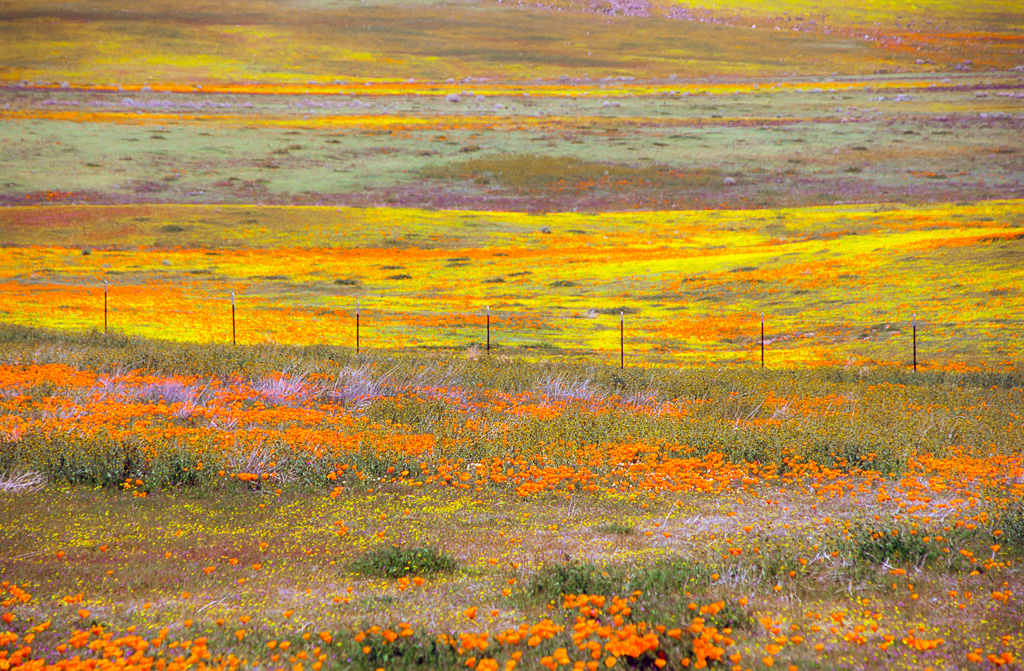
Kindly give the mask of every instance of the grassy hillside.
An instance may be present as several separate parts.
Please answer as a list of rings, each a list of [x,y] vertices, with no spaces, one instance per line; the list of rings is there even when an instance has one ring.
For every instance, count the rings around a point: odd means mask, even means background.
[[[973,68],[1004,70],[1020,64],[1021,13],[1001,2],[915,3],[914,10],[885,3],[756,3],[722,2],[703,5],[602,2],[530,3],[470,2],[421,3],[417,2],[204,2],[29,2],[9,0],[0,8],[1,78],[12,83],[19,81],[117,85],[168,84],[192,85],[237,82],[325,84],[337,79],[378,80],[473,78],[516,80],[619,76],[651,77],[727,75],[789,75],[864,74],[878,70],[947,71],[969,59]]]
[[[582,356],[608,362],[619,359],[620,312],[625,318],[625,344],[631,365],[677,362],[747,366],[759,362],[760,314],[765,316],[768,365],[912,364],[912,316],[916,314],[922,367],[1013,367],[1022,360],[1018,340],[1022,269],[1016,262],[1022,243],[1019,200],[981,204],[894,208],[871,206],[704,212],[653,212],[588,215],[565,213],[542,215],[491,212],[224,206],[158,206],[9,208],[4,213],[0,306],[9,323],[77,329],[103,329],[103,282],[108,284],[108,326],[118,332],[203,342],[231,340],[231,293],[237,294],[236,335],[240,342],[321,343],[354,348],[357,300],[361,306],[362,348],[482,348],[486,339],[485,309],[490,308],[493,346],[497,355]]]

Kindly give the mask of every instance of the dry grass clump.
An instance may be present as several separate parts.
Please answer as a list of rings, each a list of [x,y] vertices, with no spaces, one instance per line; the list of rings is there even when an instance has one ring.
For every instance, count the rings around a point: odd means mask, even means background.
[[[41,489],[46,486],[47,481],[44,475],[40,473],[28,471],[21,472],[11,472],[0,475],[0,492],[13,493],[33,492]]]

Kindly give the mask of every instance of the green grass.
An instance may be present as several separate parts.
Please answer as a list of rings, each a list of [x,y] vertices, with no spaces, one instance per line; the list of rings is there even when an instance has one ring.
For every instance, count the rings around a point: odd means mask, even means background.
[[[439,201],[482,210],[598,211],[647,209],[766,208],[858,202],[936,202],[964,198],[1007,198],[1022,194],[1013,126],[985,120],[1014,114],[1015,78],[953,72],[950,80],[905,75],[910,98],[896,101],[891,77],[867,75],[867,86],[845,89],[748,89],[725,95],[665,95],[665,91],[607,92],[594,82],[578,85],[578,96],[546,95],[524,98],[507,91],[495,92],[452,122],[443,96],[390,95],[367,111],[385,114],[398,129],[382,133],[362,127],[349,97],[322,96],[325,106],[307,107],[302,96],[222,97],[217,104],[254,106],[240,120],[199,115],[185,123],[156,119],[140,125],[89,119],[90,111],[118,112],[145,122],[133,100],[169,101],[184,113],[211,100],[208,94],[0,90],[0,106],[10,104],[29,117],[51,113],[54,99],[83,120],[18,118],[0,120],[0,138],[9,147],[0,160],[6,204],[47,201],[46,193],[64,192],[63,202],[252,203],[435,206]],[[122,240],[150,227],[154,241],[169,248],[192,240],[208,244],[232,234],[215,226],[169,222],[135,222],[117,232]],[[58,236],[59,228],[33,231],[33,242]],[[971,133],[952,132],[959,123],[969,124]],[[482,147],[479,154],[461,151],[469,145]],[[991,93],[986,97],[974,96],[979,87]],[[603,107],[601,102],[615,101],[621,107]]]
[[[390,578],[398,578],[409,575],[419,576],[441,573],[453,573],[458,565],[454,558],[434,548],[426,547],[405,547],[387,546],[372,550],[350,564],[351,569],[363,575]]]
[[[592,562],[568,560],[562,563],[545,564],[532,577],[526,588],[529,596],[544,603],[553,602],[568,594],[609,595],[625,593],[622,572],[618,567],[600,566]]]
[[[1024,554],[1024,499],[1016,498],[1010,498],[1003,509],[998,511],[995,515],[992,525],[995,531],[1001,532],[996,540],[1004,542],[1016,552]]]

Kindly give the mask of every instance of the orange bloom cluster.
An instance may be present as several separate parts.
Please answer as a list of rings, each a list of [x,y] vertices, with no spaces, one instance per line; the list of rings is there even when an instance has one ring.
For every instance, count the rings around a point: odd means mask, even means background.
[[[621,665],[630,668],[643,659],[661,669],[674,659],[685,668],[702,668],[724,659],[727,647],[733,644],[729,628],[720,632],[704,619],[713,617],[725,606],[722,601],[704,605],[685,626],[672,626],[636,619],[633,606],[642,593],[636,592],[627,597],[592,595],[565,595],[561,608],[566,616],[566,625],[547,618],[491,634],[474,630],[438,635],[435,642],[458,659],[460,668],[513,670],[529,650],[540,655],[539,663],[553,671],[560,666],[589,671]],[[182,671],[186,669],[231,671],[248,666],[250,661],[212,646],[207,636],[172,640],[170,627],[163,627],[144,635],[133,625],[120,635],[98,625],[71,631],[62,641],[60,637],[47,655],[32,647],[36,637],[50,627],[52,619],[18,633],[11,629],[0,634],[0,667],[7,671]],[[406,622],[391,626],[375,625],[355,633],[352,640],[364,655],[374,655],[392,645],[422,645],[426,640]],[[271,663],[279,663],[289,656],[292,661],[309,660],[316,671],[328,662],[332,644],[338,645],[337,636],[323,630],[317,637],[329,648],[290,650],[292,641],[269,640],[264,647]],[[0,585],[0,596],[8,597],[0,604],[4,609],[31,601],[31,594],[6,581]],[[251,631],[245,628],[235,631],[233,640],[244,642]],[[9,626],[15,619],[10,610],[5,620]],[[82,621],[90,616],[88,609],[79,612]],[[310,642],[311,636],[308,632],[301,637]],[[241,617],[243,626],[250,620]]]
[[[491,634],[477,631],[438,635],[436,643],[454,653],[460,661],[457,666],[486,671],[493,669],[513,670],[521,661],[525,652],[534,651],[540,654],[539,664],[554,671],[562,665],[582,671],[589,671],[621,665],[630,668],[643,658],[660,669],[674,659],[685,668],[702,668],[724,659],[726,648],[734,643],[728,636],[729,630],[720,631],[706,624],[704,616],[713,617],[725,605],[722,601],[700,607],[700,616],[693,618],[686,627],[670,627],[633,618],[633,605],[642,593],[636,592],[628,597],[593,595],[565,595],[561,606],[568,616],[567,625],[562,625],[548,618]],[[354,642],[360,646],[364,655],[376,654],[381,647],[394,644],[401,639],[413,639],[416,635],[410,624],[402,623],[393,629],[375,625],[354,635]],[[571,636],[571,644],[555,648],[564,636]],[[466,614],[473,620],[477,609],[471,608]],[[568,614],[579,611],[575,618]]]
[[[905,478],[894,488],[873,471],[878,454],[864,453],[853,462],[836,453],[781,454],[777,463],[734,463],[718,450],[695,456],[693,447],[665,442],[615,441],[581,445],[575,442],[533,440],[515,449],[510,447],[534,424],[567,415],[593,419],[624,414],[683,420],[703,411],[701,401],[656,402],[650,399],[606,397],[563,398],[560,391],[509,393],[489,390],[380,384],[371,396],[354,395],[328,377],[290,378],[276,374],[257,380],[154,376],[135,371],[105,376],[60,364],[0,366],[0,437],[20,445],[24,466],[45,472],[56,459],[92,461],[111,451],[131,450],[133,470],[114,483],[138,496],[151,487],[144,483],[151,466],[175,455],[189,456],[182,472],[193,479],[227,478],[255,489],[294,478],[300,470],[337,490],[352,481],[388,481],[414,487],[439,486],[465,490],[503,489],[525,497],[559,493],[611,491],[641,493],[717,492],[761,482],[808,483],[820,496],[835,497],[876,488],[880,502],[896,496],[906,500],[911,512],[930,505],[921,488],[940,493],[954,477],[966,477],[990,481],[1023,471],[1019,456],[993,454],[980,459],[966,446],[947,447],[953,453],[939,458],[930,454],[907,455]],[[730,431],[757,431],[819,423],[834,418],[853,420],[863,401],[852,397],[780,395],[766,389],[756,420],[749,414],[721,424]],[[436,412],[445,409],[428,434],[419,423],[406,424],[399,418]],[[514,452],[516,456],[485,456],[473,451],[483,435],[497,454]],[[370,405],[389,409],[395,419],[368,414]],[[936,409],[909,405],[904,411],[916,414]],[[947,501],[936,506],[961,507]]]
[[[0,669],[5,671],[182,671],[189,669],[204,671],[234,671],[245,666],[245,661],[231,654],[214,655],[208,647],[206,637],[168,642],[169,628],[161,628],[151,639],[135,633],[136,626],[131,626],[126,634],[118,636],[98,625],[85,629],[76,629],[53,649],[62,659],[52,662],[32,645],[38,635],[50,628],[52,619],[29,628],[21,635],[11,630],[0,632]],[[2,608],[10,608],[16,602],[29,603],[32,595],[10,582],[2,582],[0,586],[0,596],[8,595],[0,604]],[[16,620],[12,612],[6,612],[4,619],[9,626]],[[77,613],[82,620],[90,616],[89,610],[82,609]]]

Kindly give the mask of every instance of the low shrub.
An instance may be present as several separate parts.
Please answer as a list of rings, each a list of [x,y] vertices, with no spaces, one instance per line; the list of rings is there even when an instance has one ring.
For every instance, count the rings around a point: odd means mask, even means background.
[[[969,555],[958,551],[981,545],[981,535],[978,531],[964,528],[925,527],[902,522],[893,523],[857,521],[851,524],[848,539],[850,556],[854,563],[868,566],[909,565],[920,567],[944,565],[951,572],[970,570],[973,566]]]
[[[695,561],[683,556],[678,555],[663,558],[649,565],[643,566],[630,576],[625,589],[626,593],[640,591],[646,594],[664,594],[681,593],[691,589],[700,584],[708,584],[714,571],[710,566],[702,562]]]
[[[626,523],[620,522],[608,522],[610,523],[601,524],[593,529],[598,533],[620,535],[630,535],[634,533],[634,528]]]
[[[558,600],[564,594],[615,595],[624,593],[625,576],[619,567],[602,567],[592,562],[579,560],[571,560],[563,563],[551,563],[543,565],[529,580],[526,587],[527,594],[536,599],[544,601]]]
[[[365,575],[390,578],[398,578],[409,575],[418,575],[444,573],[454,573],[459,565],[455,558],[437,549],[429,547],[406,548],[394,546],[384,546],[371,551],[351,563],[350,568],[356,572]]]

